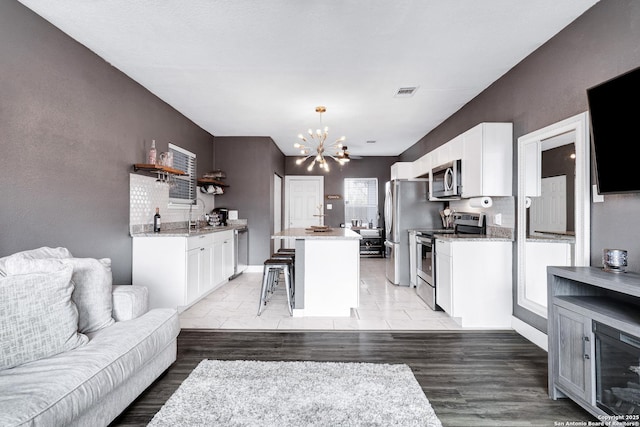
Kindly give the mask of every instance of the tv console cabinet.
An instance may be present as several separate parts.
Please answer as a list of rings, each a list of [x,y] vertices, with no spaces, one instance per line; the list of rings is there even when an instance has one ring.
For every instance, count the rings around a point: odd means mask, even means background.
[[[611,392],[605,389],[605,382],[610,379],[601,373],[616,370],[622,375],[631,377],[631,383],[640,382],[633,372],[629,372],[629,363],[611,363],[612,358],[601,354],[604,344],[595,345],[598,338],[596,330],[609,329],[619,332],[621,339],[640,340],[640,276],[635,273],[611,273],[597,267],[547,267],[548,308],[548,365],[549,395],[553,400],[567,396],[607,425],[633,425],[640,420],[638,411],[621,414],[610,414],[597,405]]]

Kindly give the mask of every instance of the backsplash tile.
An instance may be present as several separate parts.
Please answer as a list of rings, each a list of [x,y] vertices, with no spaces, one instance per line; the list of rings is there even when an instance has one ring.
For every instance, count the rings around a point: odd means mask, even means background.
[[[488,208],[472,208],[469,203],[469,199],[450,201],[450,208],[456,211],[463,212],[481,212],[485,214],[488,234],[501,237],[513,238],[515,226],[515,197],[492,197],[492,206]],[[495,225],[495,215],[501,214],[501,225]]]
[[[165,183],[157,182],[155,177],[150,177],[138,174],[130,173],[130,232],[134,233],[149,229],[152,225],[156,207],[158,207],[162,220],[162,224],[166,229],[185,227],[189,219],[189,209],[169,208],[169,186]],[[214,207],[215,196],[200,193],[197,199],[198,205],[193,207],[192,212],[192,218],[195,219],[204,212],[210,212]]]

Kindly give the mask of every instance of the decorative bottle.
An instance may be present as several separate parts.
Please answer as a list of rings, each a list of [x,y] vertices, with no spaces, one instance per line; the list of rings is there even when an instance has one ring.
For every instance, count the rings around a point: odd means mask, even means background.
[[[159,209],[157,206],[156,211],[156,212],[153,219],[153,231],[156,232],[160,232],[161,226],[161,217],[159,213]]]
[[[148,163],[151,164],[155,165],[157,162],[157,153],[155,144],[155,140],[152,140],[152,144],[148,154]]]

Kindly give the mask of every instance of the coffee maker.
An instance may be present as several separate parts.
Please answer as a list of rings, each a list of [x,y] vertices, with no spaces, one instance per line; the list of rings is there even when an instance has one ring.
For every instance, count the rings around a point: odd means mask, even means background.
[[[227,225],[228,213],[228,209],[226,208],[213,208],[212,213],[218,216],[218,219],[221,226],[225,226]]]

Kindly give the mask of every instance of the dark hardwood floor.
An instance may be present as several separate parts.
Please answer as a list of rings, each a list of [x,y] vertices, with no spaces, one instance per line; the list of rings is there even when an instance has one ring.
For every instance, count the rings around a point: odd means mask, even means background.
[[[410,367],[444,426],[556,426],[569,421],[597,421],[592,416],[570,400],[550,400],[547,393],[547,353],[513,331],[391,332],[287,332],[196,330],[182,330],[178,338],[178,356],[176,362],[114,422],[111,426],[143,426],[147,423],[202,359],[235,360],[263,360],[284,361],[291,360],[390,363],[405,363]]]

